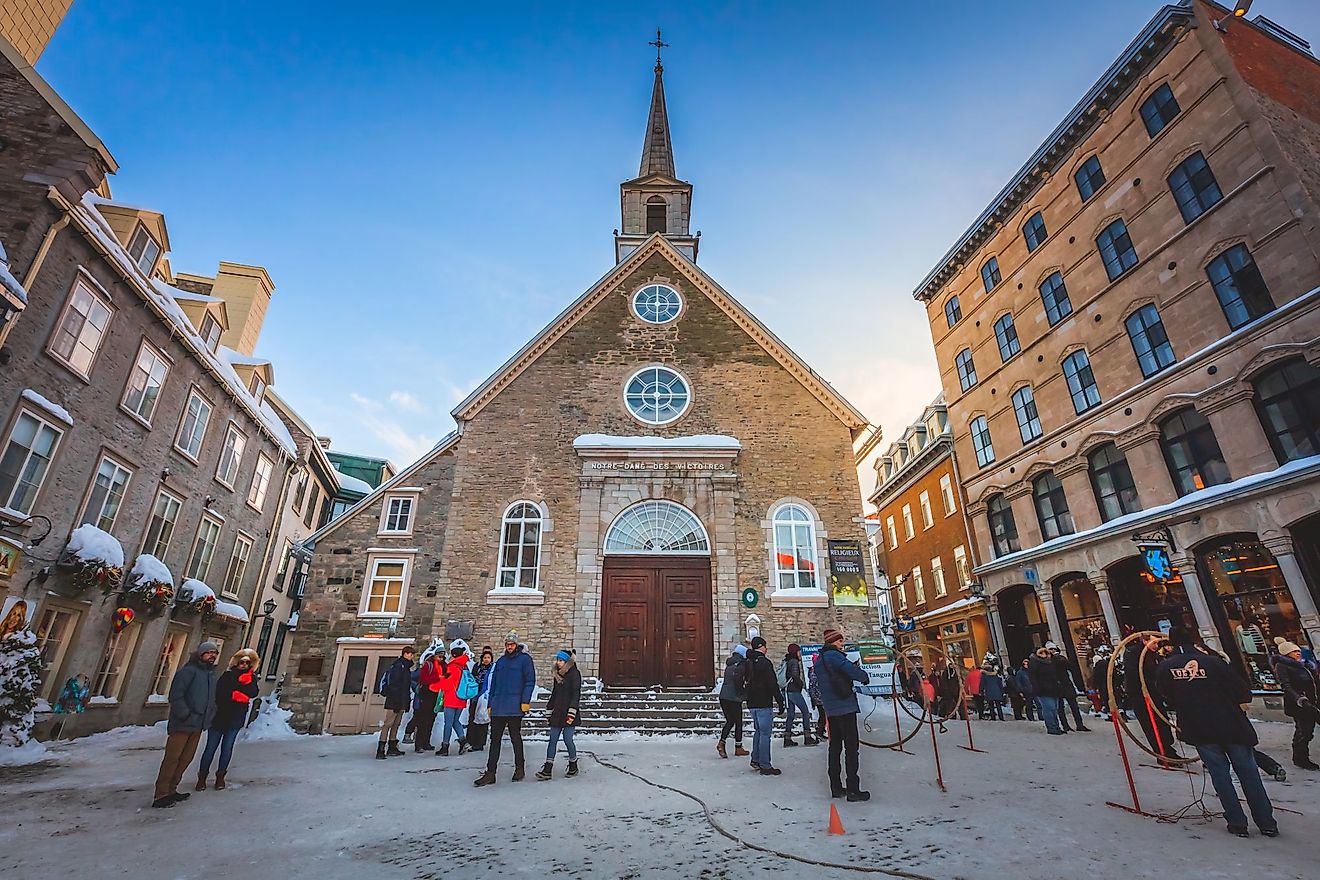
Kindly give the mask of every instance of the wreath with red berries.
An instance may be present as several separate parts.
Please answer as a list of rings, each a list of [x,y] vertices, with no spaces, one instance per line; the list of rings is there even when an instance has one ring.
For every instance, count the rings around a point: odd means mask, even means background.
[[[123,569],[112,565],[103,560],[91,559],[78,563],[71,576],[71,587],[80,592],[96,586],[104,594],[108,595],[120,591],[123,579]]]

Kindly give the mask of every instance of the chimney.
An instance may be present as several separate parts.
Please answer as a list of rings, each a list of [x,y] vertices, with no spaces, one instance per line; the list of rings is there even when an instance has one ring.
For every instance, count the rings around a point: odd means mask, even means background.
[[[265,268],[221,261],[211,294],[224,300],[230,326],[221,339],[221,344],[248,356],[253,355],[275,287]]]

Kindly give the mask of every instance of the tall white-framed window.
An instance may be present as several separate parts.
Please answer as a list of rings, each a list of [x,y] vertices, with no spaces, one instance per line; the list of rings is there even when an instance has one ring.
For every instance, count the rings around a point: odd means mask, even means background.
[[[234,486],[246,446],[246,437],[235,424],[230,423],[227,428],[223,446],[217,467],[215,478],[223,485],[232,490]]]
[[[265,453],[259,453],[246,501],[249,505],[259,511],[263,509],[274,471],[274,463]]]
[[[300,468],[297,475],[292,501],[292,508],[295,514],[301,515],[303,508],[304,500],[309,481],[309,474],[307,469]]]
[[[186,648],[189,630],[172,626],[167,629],[158,658],[147,703],[167,703],[170,685],[175,673],[178,669]]]
[[[936,597],[943,597],[947,595],[947,590],[941,556],[936,556],[931,560],[932,572],[932,579]]]
[[[89,487],[86,501],[80,522],[85,524],[89,523],[106,532],[112,532],[132,471],[110,456],[103,455]]]
[[[892,516],[887,516],[885,522],[889,549],[896,549],[898,546],[898,538],[895,521]]]
[[[407,589],[413,559],[411,555],[374,556],[370,558],[359,610],[359,617],[401,617],[405,606]]]
[[[194,461],[198,459],[212,411],[211,405],[195,387],[190,390],[180,423],[175,445],[178,450]]]
[[[241,591],[241,587],[253,546],[253,540],[240,532],[236,538],[227,567],[221,593],[227,598],[239,598]]]
[[[905,540],[912,540],[915,534],[911,506],[910,504],[903,504],[901,511],[904,529],[904,536]]]
[[[109,636],[90,689],[92,703],[117,703],[127,674],[141,626],[130,626]]]
[[[951,475],[945,473],[940,480],[940,489],[944,513],[946,517],[952,515],[957,509],[956,500],[956,496],[953,490],[951,479]]]
[[[923,490],[919,496],[919,504],[923,529],[924,530],[930,529],[933,525],[933,514],[929,495],[928,491]]]
[[[898,596],[898,606],[899,610],[906,610],[908,606],[907,587],[905,583],[899,585],[897,590]]]
[[[20,410],[0,458],[0,507],[6,507],[24,514],[30,513],[46,476],[63,434],[62,428],[25,410]]]
[[[914,591],[914,603],[920,605],[926,602],[925,590],[923,581],[922,572],[919,565],[913,568],[911,575]]]
[[[206,582],[218,542],[221,529],[221,523],[209,517],[203,517],[196,535],[186,571],[186,577]]]
[[[163,561],[172,539],[182,503],[182,499],[161,488],[156,495],[143,544],[143,552]]]
[[[77,611],[48,604],[42,611],[36,630],[37,646],[40,653],[41,665],[41,697],[49,701],[55,698],[64,684],[60,675],[63,662],[74,635],[80,615]]]
[[[813,515],[800,504],[788,503],[776,508],[772,518],[776,589],[819,589],[815,527]]]
[[[953,552],[953,556],[959,584],[960,590],[967,590],[970,588],[971,576],[966,550],[964,545],[958,545]]]
[[[85,379],[90,377],[90,371],[106,332],[112,313],[111,305],[105,297],[80,276],[74,283],[47,349],[52,356]]]
[[[139,223],[129,241],[128,252],[141,271],[145,274],[150,275],[161,252],[161,247],[143,225]]]
[[[414,495],[386,495],[382,509],[382,517],[379,528],[381,534],[407,535],[413,532],[413,517],[416,500]]]
[[[518,501],[508,507],[502,519],[498,569],[496,583],[496,590],[539,590],[539,572],[543,519],[542,511],[537,504],[526,501]]]
[[[292,542],[286,539],[280,558],[275,575],[273,583],[273,588],[278,591],[283,591],[293,553],[294,546]]]
[[[149,426],[169,371],[169,363],[162,353],[144,339],[126,385],[122,405],[126,410]]]

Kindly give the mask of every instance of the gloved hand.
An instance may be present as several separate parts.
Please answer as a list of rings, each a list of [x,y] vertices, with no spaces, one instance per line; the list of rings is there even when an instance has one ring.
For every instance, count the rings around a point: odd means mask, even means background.
[[[567,713],[566,724],[570,726],[575,724],[576,718],[577,709],[570,708]]]
[[[530,703],[521,703],[521,710],[525,715],[530,709]]]
[[[238,680],[243,684],[250,684],[254,678],[254,671],[249,671],[239,675]]]
[[[245,693],[238,690],[234,690],[231,695],[231,700],[238,703],[246,703],[250,702],[250,697]]]

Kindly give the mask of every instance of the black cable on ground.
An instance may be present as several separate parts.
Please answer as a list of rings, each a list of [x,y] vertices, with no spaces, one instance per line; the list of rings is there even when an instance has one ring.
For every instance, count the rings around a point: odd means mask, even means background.
[[[837,863],[794,854],[751,842],[733,833],[719,823],[708,804],[698,796],[678,788],[655,782],[635,772],[609,762],[592,751],[579,750],[579,754],[590,756],[599,765],[636,779],[652,787],[670,792],[694,801],[702,808],[707,823],[719,834],[743,847],[754,851],[807,865],[861,873],[882,874],[907,880],[936,880],[931,877],[914,872],[873,866]]]

